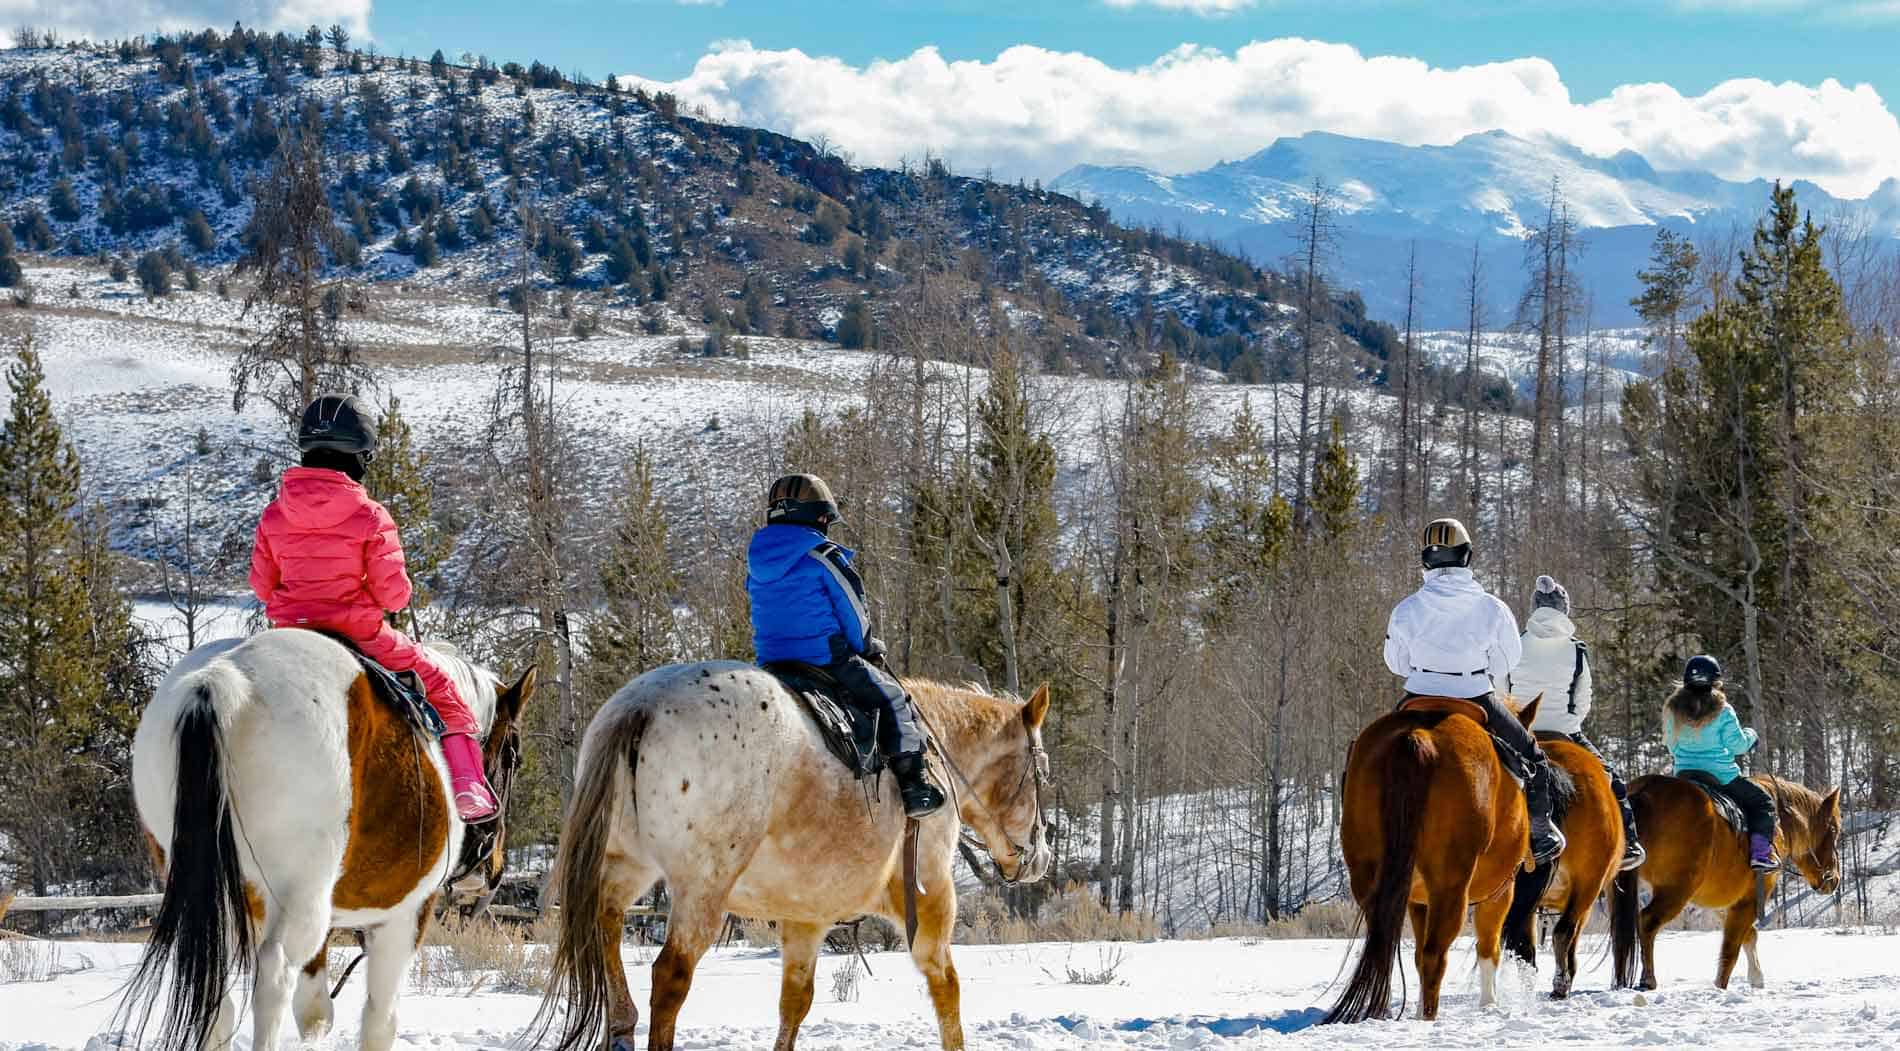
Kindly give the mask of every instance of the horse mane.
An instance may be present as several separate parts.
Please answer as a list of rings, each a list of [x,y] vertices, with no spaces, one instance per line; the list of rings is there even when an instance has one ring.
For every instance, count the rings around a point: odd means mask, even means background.
[[[1024,702],[1006,693],[997,695],[972,684],[959,686],[932,679],[904,679],[903,684],[938,732],[951,739],[992,737],[1006,720],[1019,715]]]

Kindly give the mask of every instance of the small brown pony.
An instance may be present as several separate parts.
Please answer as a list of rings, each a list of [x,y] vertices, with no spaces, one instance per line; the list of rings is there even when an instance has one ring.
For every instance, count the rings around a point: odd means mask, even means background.
[[[771,675],[751,665],[727,661],[667,666],[642,674],[608,701],[587,728],[574,798],[565,820],[555,879],[563,915],[548,991],[534,1029],[544,1031],[561,1018],[562,1035],[551,1045],[536,1033],[526,1043],[569,1050],[631,1049],[637,1018],[621,956],[623,912],[662,877],[671,895],[667,938],[652,973],[650,1051],[669,1051],[696,965],[718,936],[727,913],[778,921],[783,971],[777,1051],[791,1051],[813,999],[816,954],[832,924],[864,913],[903,917],[904,885],[900,863],[906,818],[888,781],[874,800],[831,754],[802,704]],[[962,823],[977,830],[1006,882],[1035,882],[1051,864],[1040,799],[1047,766],[1040,732],[1050,704],[1046,685],[1026,702],[915,679],[907,684],[937,739],[957,803],[920,822],[916,937],[910,952],[925,976],[946,1051],[963,1048],[958,977],[949,952],[958,903],[952,870]]]
[[[1354,896],[1365,917],[1364,948],[1351,979],[1325,1023],[1345,1023],[1388,1017],[1390,984],[1408,906],[1417,947],[1421,1020],[1436,1019],[1448,951],[1463,926],[1467,907],[1474,903],[1482,1004],[1494,1003],[1501,934],[1513,892],[1513,875],[1529,855],[1529,824],[1521,788],[1499,763],[1494,744],[1467,702],[1421,699],[1442,709],[1405,708],[1377,719],[1354,740],[1349,753],[1342,809],[1341,842]],[[1517,715],[1527,727],[1534,720],[1541,695]]]
[[[1612,934],[1616,986],[1631,985],[1639,935],[1644,969],[1637,988],[1656,989],[1655,940],[1658,932],[1690,903],[1727,912],[1714,985],[1726,989],[1740,950],[1747,950],[1750,986],[1762,988],[1763,977],[1757,956],[1756,872],[1747,865],[1746,836],[1733,830],[1717,812],[1704,789],[1676,777],[1649,774],[1632,782],[1629,791],[1648,854],[1645,864],[1616,878],[1612,895]],[[1825,795],[1770,775],[1753,778],[1775,800],[1778,818],[1775,846],[1780,856],[1791,861],[1812,888],[1823,894],[1835,893],[1841,880],[1837,847],[1842,826],[1838,787]],[[1652,887],[1651,901],[1639,911],[1639,881]],[[1762,895],[1771,892],[1778,873],[1766,873]]]
[[[1506,950],[1535,966],[1535,923],[1538,907],[1553,909],[1559,914],[1551,935],[1555,970],[1551,997],[1562,1000],[1569,995],[1578,970],[1577,941],[1595,900],[1608,889],[1624,852],[1624,829],[1607,770],[1593,754],[1560,735],[1540,735],[1540,743],[1556,768],[1569,775],[1570,786],[1558,785],[1555,816],[1568,844],[1557,862],[1518,876],[1504,935]]]

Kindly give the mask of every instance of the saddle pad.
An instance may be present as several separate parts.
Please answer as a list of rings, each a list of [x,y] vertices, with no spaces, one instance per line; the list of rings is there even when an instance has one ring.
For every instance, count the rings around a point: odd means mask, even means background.
[[[803,705],[813,719],[829,751],[857,778],[873,777],[881,772],[885,764],[878,742],[879,714],[848,703],[835,694],[836,683],[820,668],[795,662],[775,662],[765,666]]]
[[[1468,699],[1431,696],[1415,696],[1402,701],[1398,710],[1402,712],[1431,713],[1466,716],[1482,726],[1488,725],[1486,708]]]
[[[1747,830],[1746,815],[1738,804],[1721,791],[1721,784],[1712,776],[1702,771],[1692,770],[1673,775],[1679,779],[1694,785],[1708,796],[1718,816],[1724,820],[1737,835],[1745,835]]]
[[[375,695],[392,708],[416,731],[438,740],[443,736],[446,728],[439,714],[429,701],[419,680],[411,673],[396,673],[364,655],[346,637],[324,632],[329,637],[340,643],[356,657]]]

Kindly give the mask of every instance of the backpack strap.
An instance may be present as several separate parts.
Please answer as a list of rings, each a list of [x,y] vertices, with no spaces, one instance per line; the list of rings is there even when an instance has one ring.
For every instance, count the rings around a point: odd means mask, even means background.
[[[1582,640],[1573,638],[1573,642],[1575,653],[1575,660],[1572,677],[1568,691],[1568,713],[1574,715],[1577,710],[1577,692],[1581,677],[1586,666],[1587,646]]]

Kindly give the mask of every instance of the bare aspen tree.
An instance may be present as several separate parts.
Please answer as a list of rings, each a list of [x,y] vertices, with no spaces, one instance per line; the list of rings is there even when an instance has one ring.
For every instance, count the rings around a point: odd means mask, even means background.
[[[1298,286],[1299,376],[1300,391],[1294,486],[1300,508],[1304,508],[1312,440],[1315,389],[1319,387],[1319,413],[1324,416],[1326,360],[1320,362],[1321,373],[1316,384],[1315,359],[1331,336],[1321,330],[1330,305],[1327,270],[1337,249],[1336,215],[1339,205],[1336,189],[1317,176],[1297,198],[1296,255],[1294,261]]]

